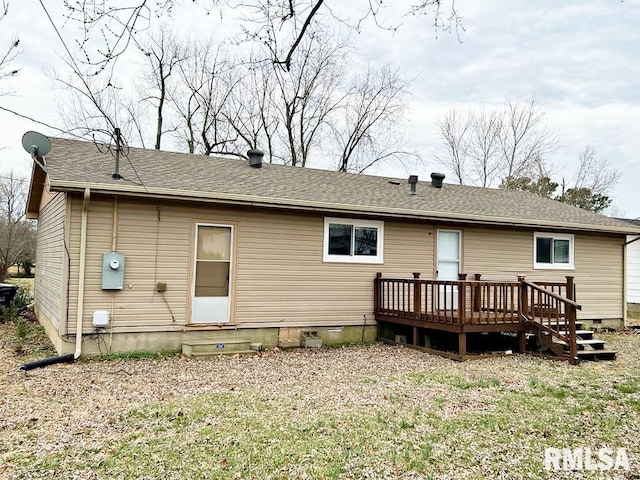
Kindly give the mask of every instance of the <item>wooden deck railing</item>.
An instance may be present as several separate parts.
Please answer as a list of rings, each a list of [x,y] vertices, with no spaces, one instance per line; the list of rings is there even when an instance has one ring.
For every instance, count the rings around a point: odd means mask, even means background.
[[[518,282],[483,281],[476,275],[477,280],[466,280],[466,276],[462,275],[459,281],[425,280],[419,278],[420,273],[414,273],[414,279],[387,279],[378,274],[375,280],[375,312],[379,314],[412,319],[422,319],[442,323],[459,324],[516,323],[521,321],[518,315]]]
[[[576,311],[582,308],[575,301],[575,292],[573,277],[566,277],[567,282],[530,282],[523,276],[518,276],[518,281],[491,281],[481,280],[481,274],[475,274],[473,280],[467,280],[467,275],[461,274],[458,281],[448,281],[420,279],[420,273],[414,273],[412,279],[385,278],[378,272],[374,281],[374,312],[392,323],[394,318],[411,320],[410,324],[415,326],[417,321],[427,323],[486,326],[496,329],[495,325],[527,323],[531,331],[541,332],[540,338],[556,355],[568,357],[572,362],[577,361]],[[569,353],[564,352],[564,346],[561,341],[569,345]]]

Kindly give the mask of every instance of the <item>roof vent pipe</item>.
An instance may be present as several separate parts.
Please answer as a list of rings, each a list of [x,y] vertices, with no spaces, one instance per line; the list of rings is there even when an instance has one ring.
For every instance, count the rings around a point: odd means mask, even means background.
[[[443,180],[445,179],[445,175],[441,173],[437,173],[433,172],[435,173],[431,173],[431,177],[432,181],[431,183],[432,187],[438,188],[442,188],[443,184]]]
[[[257,168],[261,168],[264,155],[264,151],[253,149],[247,152],[248,159],[249,159],[248,163],[250,167]]]
[[[416,175],[413,175],[409,176],[408,182],[410,186],[410,195],[413,196],[417,195],[416,191],[416,187],[418,180],[418,176]]]

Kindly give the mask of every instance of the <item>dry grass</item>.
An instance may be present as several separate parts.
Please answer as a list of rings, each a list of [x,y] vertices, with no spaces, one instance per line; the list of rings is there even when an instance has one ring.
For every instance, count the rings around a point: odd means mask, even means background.
[[[191,360],[177,356],[126,360],[97,360],[57,365],[27,372],[17,370],[22,361],[6,343],[0,349],[0,478],[102,479],[113,478],[183,479],[202,478],[346,478],[452,478],[577,478],[575,472],[547,472],[543,469],[544,447],[625,447],[634,471],[611,474],[611,478],[637,478],[640,429],[640,335],[618,334],[605,337],[621,354],[616,362],[585,363],[575,368],[565,363],[522,356],[503,357],[461,364],[405,348],[377,345],[305,351],[269,352],[256,356]],[[601,472],[590,472],[583,478],[601,478]]]

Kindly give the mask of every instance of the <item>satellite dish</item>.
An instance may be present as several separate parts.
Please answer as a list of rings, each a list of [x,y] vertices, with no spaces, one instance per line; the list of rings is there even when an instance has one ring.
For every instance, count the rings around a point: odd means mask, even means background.
[[[24,149],[34,157],[41,157],[47,155],[51,148],[51,143],[48,137],[40,133],[33,131],[27,131],[22,138],[22,144]]]

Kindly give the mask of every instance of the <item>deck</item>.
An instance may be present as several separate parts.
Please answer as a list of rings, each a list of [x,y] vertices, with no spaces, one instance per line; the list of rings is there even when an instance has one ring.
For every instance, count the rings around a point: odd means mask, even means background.
[[[421,279],[419,273],[414,273],[411,279],[385,278],[379,272],[374,281],[374,313],[379,326],[379,336],[382,340],[391,340],[380,333],[384,329],[393,330],[394,326],[407,337],[406,344],[430,350],[426,336],[435,331],[457,334],[457,351],[446,355],[467,359],[467,334],[512,333],[518,336],[518,350],[527,351],[527,333],[541,333],[547,340],[555,355],[577,359],[575,340],[575,312],[582,307],[573,301],[574,295],[573,277],[566,277],[566,282],[528,282],[522,275],[515,281],[483,281],[480,274],[474,275],[473,280],[467,279],[467,275],[461,274],[458,281],[448,281]],[[566,353],[556,348],[557,342],[563,342],[569,347]]]

